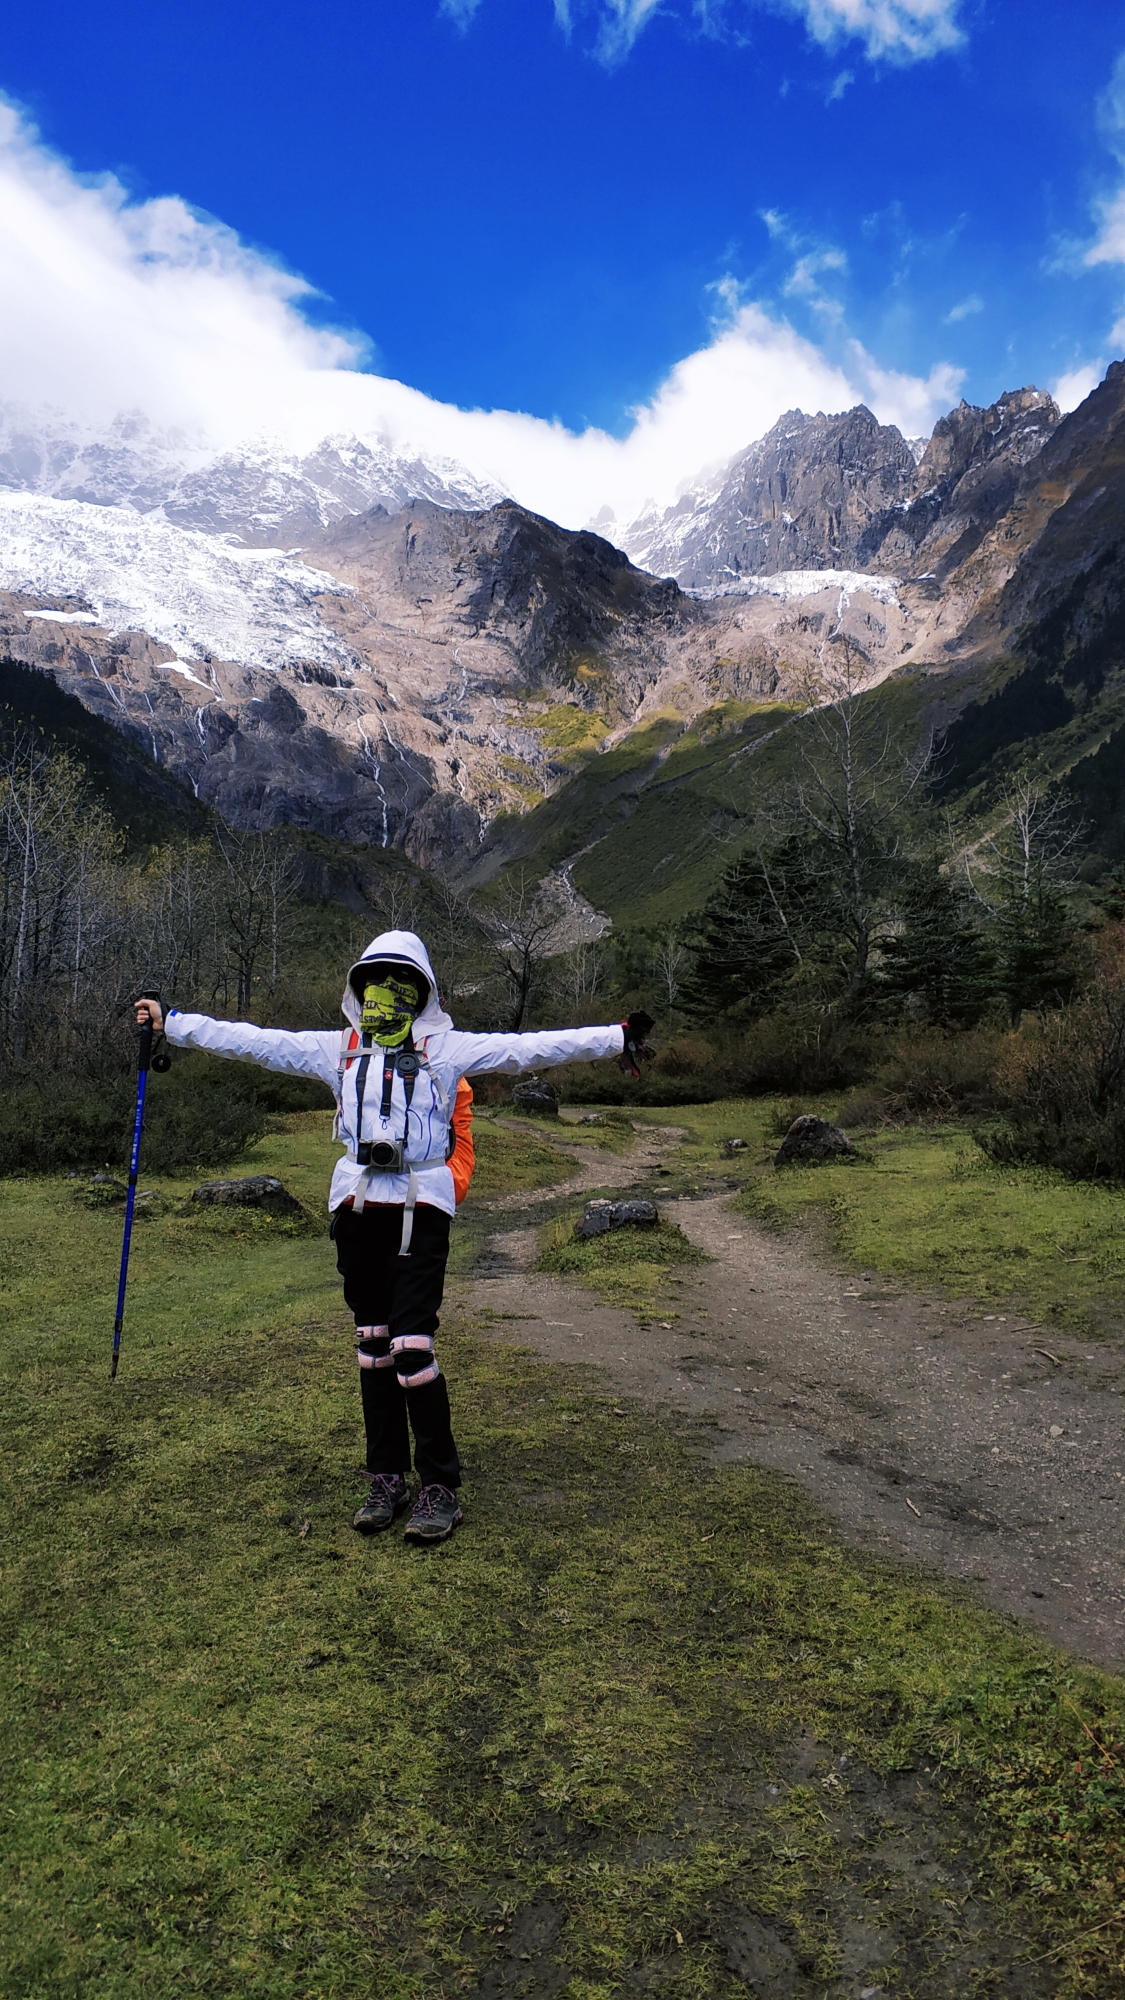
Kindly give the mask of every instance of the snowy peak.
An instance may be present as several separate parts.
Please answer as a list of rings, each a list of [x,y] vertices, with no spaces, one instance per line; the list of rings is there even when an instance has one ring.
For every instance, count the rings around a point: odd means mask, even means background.
[[[391,449],[386,444],[345,434],[326,436],[308,453],[296,453],[275,439],[259,438],[222,452],[180,431],[161,431],[140,414],[124,414],[98,432],[55,414],[0,406],[0,489],[160,516],[177,527],[236,536],[248,546],[291,546],[346,517],[382,506],[391,514],[418,498],[456,509],[484,509],[504,497],[495,484],[447,458]]]

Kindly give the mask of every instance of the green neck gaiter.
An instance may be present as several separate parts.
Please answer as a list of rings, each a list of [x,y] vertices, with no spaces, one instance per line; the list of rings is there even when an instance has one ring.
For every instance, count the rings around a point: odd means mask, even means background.
[[[379,1046],[389,1049],[399,1049],[410,1035],[412,1024],[419,1010],[418,998],[415,989],[409,984],[389,978],[381,983],[367,985],[364,990],[360,1029],[366,1034],[370,1034]]]

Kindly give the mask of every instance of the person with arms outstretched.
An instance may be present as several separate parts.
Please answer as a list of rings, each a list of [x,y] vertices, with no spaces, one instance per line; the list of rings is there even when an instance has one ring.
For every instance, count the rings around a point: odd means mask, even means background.
[[[457,1031],[442,1005],[426,947],[412,931],[389,931],[375,938],[348,974],[342,1000],[344,1032],[267,1029],[173,1009],[163,1016],[158,1002],[143,997],[136,1004],[138,1022],[150,1019],[172,1045],[248,1060],[287,1074],[316,1077],[330,1086],[337,1100],[337,1132],[345,1147],[331,1179],[329,1208],[345,1299],[354,1317],[367,1450],[368,1494],[352,1523],[361,1534],[387,1529],[410,1503],[411,1432],[418,1487],[404,1539],[424,1544],[445,1540],[463,1517],[457,1497],[461,1476],[446,1383],[434,1352],[456,1194],[449,1161],[454,1104],[461,1079],[489,1071],[511,1073],[592,1058],[617,1057],[635,1076],[654,1022],[645,1012],[613,1025],[517,1033],[474,1034]]]

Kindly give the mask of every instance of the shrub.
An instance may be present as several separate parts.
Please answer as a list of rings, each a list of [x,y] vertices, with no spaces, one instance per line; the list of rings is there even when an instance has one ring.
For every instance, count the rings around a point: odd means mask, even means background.
[[[900,1032],[884,1046],[883,1059],[874,1066],[870,1084],[851,1093],[840,1108],[840,1120],[845,1126],[912,1122],[920,1119],[977,1116],[999,1106],[996,1068],[1006,1037],[999,1028],[986,1026],[958,1032],[931,1027]]]
[[[996,1069],[997,1096],[1004,1112],[1002,1123],[977,1135],[985,1151],[998,1162],[1030,1162],[1052,1166],[1077,1179],[1125,1179],[1125,940],[1116,925],[1099,939],[1096,977],[1081,998],[1042,1020],[1027,1021],[1006,1041]]]
[[[279,1076],[241,1064],[187,1052],[176,1052],[168,1075],[153,1074],[148,1087],[142,1161],[150,1172],[166,1173],[225,1164],[263,1134],[269,1114],[331,1106],[331,1092],[312,1080]],[[0,1091],[0,1173],[58,1171],[128,1165],[136,1087],[135,1071],[115,1070],[27,1070]]]

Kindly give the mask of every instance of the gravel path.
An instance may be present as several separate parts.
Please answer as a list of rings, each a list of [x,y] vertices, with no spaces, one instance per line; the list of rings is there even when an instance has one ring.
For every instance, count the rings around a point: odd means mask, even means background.
[[[539,1196],[494,1199],[498,1222],[522,1210],[527,1220],[497,1229],[469,1289],[467,1308],[492,1320],[495,1338],[513,1337],[498,1316],[517,1318],[519,1340],[546,1359],[578,1360],[604,1372],[615,1396],[629,1395],[676,1417],[714,1462],[752,1462],[791,1475],[823,1505],[848,1539],[970,1582],[991,1606],[1024,1620],[1044,1636],[1105,1667],[1125,1668],[1125,1561],[1122,1550],[1124,1354],[1116,1344],[1083,1342],[1014,1317],[985,1317],[938,1297],[908,1292],[872,1274],[841,1273],[818,1262],[796,1232],[776,1237],[730,1211],[726,1194],[665,1201],[663,1210],[712,1261],[688,1272],[677,1290],[675,1319],[639,1326],[631,1314],[600,1304],[588,1290],[534,1271]],[[552,1194],[626,1180],[651,1192],[654,1167],[675,1136],[643,1127],[636,1151],[623,1162],[584,1152],[580,1170]]]

